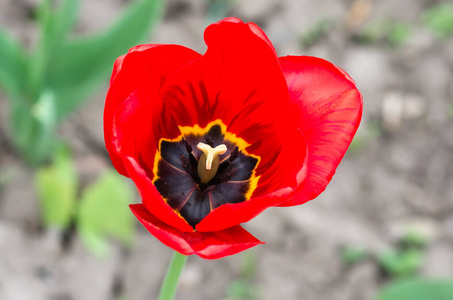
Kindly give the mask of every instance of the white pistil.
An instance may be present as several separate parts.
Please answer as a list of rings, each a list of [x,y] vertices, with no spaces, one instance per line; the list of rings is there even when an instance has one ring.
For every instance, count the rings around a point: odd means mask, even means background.
[[[227,151],[227,147],[223,144],[219,145],[214,148],[207,144],[203,143],[198,143],[197,148],[203,152],[200,158],[198,166],[198,172],[201,182],[207,184],[215,175],[217,171],[219,166],[220,160],[219,156],[223,154]]]
[[[202,143],[197,144],[197,148],[203,152],[206,156],[206,170],[211,170],[212,164],[214,158],[225,153],[227,151],[227,147],[223,144],[220,145],[213,148],[210,145]]]

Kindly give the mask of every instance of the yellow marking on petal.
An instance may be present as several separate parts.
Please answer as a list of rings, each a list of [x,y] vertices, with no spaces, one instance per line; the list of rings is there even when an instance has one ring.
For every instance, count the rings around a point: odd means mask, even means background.
[[[246,201],[250,199],[251,199],[253,193],[257,187],[258,183],[259,180],[261,176],[255,176],[255,173],[256,167],[253,171],[251,176],[249,180],[249,188],[245,195]]]

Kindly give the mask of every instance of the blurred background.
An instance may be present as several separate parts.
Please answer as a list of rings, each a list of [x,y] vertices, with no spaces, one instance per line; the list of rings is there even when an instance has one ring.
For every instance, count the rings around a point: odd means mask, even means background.
[[[234,256],[210,262],[191,256],[182,275],[177,299],[210,300],[214,299],[395,300],[453,300],[453,63],[453,1],[427,0],[340,0],[166,0],[0,0],[0,300],[100,300],[107,299],[136,300],[155,299],[172,253],[136,222],[127,208],[128,203],[139,202],[139,197],[129,180],[116,175],[104,147],[102,121],[104,100],[114,59],[138,43],[171,43],[183,45],[204,54],[203,32],[206,26],[227,16],[235,16],[262,26],[280,55],[310,55],[327,59],[348,72],[356,82],[364,100],[364,116],[357,135],[327,190],[315,200],[298,207],[269,209],[244,227],[266,244]]]

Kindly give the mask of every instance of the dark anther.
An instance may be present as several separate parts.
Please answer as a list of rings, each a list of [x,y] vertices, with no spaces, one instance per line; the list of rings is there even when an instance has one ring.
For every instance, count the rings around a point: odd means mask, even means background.
[[[200,181],[196,166],[194,167],[192,163],[182,154],[180,154],[181,165],[184,169],[193,179],[196,183],[199,183]],[[194,156],[192,155],[193,156],[189,158],[191,158]]]
[[[226,172],[220,173],[209,182],[208,184],[214,186],[214,185],[229,181],[230,179],[237,171],[236,169],[233,169]]]
[[[189,159],[191,167],[195,170],[197,169],[198,163],[198,162],[194,156],[192,152],[193,150],[192,146],[186,141],[188,140],[184,140],[185,147],[187,152],[189,155]]]
[[[185,140],[184,141],[187,153],[190,153],[188,154],[192,153],[192,148],[190,144]]]
[[[198,164],[198,162],[192,153],[189,154],[190,163],[193,169],[196,170],[197,170]]]
[[[229,160],[228,158],[229,163],[233,162],[238,156],[238,147],[236,146],[230,155]]]
[[[219,178],[221,182],[225,182],[229,180],[230,180],[231,176],[235,174],[237,170],[235,169],[231,169],[233,170],[228,171],[223,174],[221,175],[223,176],[219,176]]]
[[[237,146],[236,146],[231,153],[229,158],[225,160],[220,164],[217,172],[218,174],[222,174],[230,165],[238,156],[238,152],[239,150]],[[223,181],[222,181],[220,182],[225,182]]]
[[[207,144],[212,147],[214,147],[214,144],[212,140],[208,137],[206,139],[206,144]]]

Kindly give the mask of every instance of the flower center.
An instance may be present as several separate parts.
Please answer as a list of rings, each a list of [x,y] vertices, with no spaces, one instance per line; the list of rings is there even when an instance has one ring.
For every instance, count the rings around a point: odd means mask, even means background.
[[[168,205],[194,228],[210,211],[224,204],[231,203],[231,204],[246,201],[250,198],[257,185],[259,177],[255,176],[255,170],[259,162],[259,157],[248,153],[245,149],[248,145],[245,141],[226,131],[226,126],[218,120],[209,124],[206,128],[192,127],[181,127],[181,136],[173,140],[161,139],[155,159],[153,183]]]

